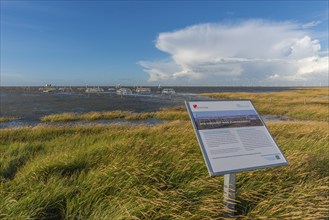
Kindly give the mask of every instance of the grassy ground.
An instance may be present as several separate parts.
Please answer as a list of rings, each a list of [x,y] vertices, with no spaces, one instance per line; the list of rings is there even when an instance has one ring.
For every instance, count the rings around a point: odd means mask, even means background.
[[[186,120],[173,117],[174,112],[182,112],[182,109],[175,109],[167,115],[163,111],[161,117],[175,119],[156,126],[145,126],[111,125],[58,127],[50,126],[14,129],[2,129],[0,133],[0,179],[1,183],[0,198],[0,218],[5,219],[181,219],[221,219],[223,211],[222,200],[223,179],[221,176],[213,178],[209,177],[190,122]],[[304,118],[299,121],[274,122],[267,125],[289,161],[289,166],[237,173],[237,217],[249,219],[329,219],[329,134],[328,121],[320,121]]]
[[[322,88],[317,88],[301,89],[281,92],[265,93],[222,93],[204,94],[205,96],[209,96],[216,99],[250,99],[254,104],[256,108],[260,114],[285,115],[295,119],[304,120],[329,121],[329,87],[324,87]]]
[[[12,121],[16,120],[16,118],[10,117],[0,117],[0,123],[3,123]]]
[[[108,120],[114,119],[137,120],[141,120],[150,118],[154,118],[166,120],[189,120],[189,117],[187,113],[184,108],[180,107],[173,108],[164,108],[159,111],[155,112],[136,113],[125,111],[111,111],[99,112],[77,113],[70,113],[54,114],[45,116],[40,119],[43,122],[58,122],[77,121],[81,120],[82,121]]]

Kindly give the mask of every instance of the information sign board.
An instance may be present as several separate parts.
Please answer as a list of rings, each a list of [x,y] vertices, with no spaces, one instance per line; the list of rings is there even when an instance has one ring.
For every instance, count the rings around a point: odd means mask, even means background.
[[[264,123],[252,104],[250,100],[230,100],[228,101],[194,101],[186,102],[186,106],[188,110],[198,140],[209,172],[211,176],[270,167],[276,166],[287,165],[287,161],[280,149],[272,137]]]

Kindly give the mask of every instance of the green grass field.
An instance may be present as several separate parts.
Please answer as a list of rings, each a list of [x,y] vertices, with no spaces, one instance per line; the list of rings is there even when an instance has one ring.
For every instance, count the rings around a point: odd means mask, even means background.
[[[1,157],[0,172],[1,189],[0,200],[0,219],[222,219],[224,208],[222,202],[223,176],[209,177],[190,121],[186,120],[186,112],[183,107],[151,113],[146,116],[167,119],[164,123],[155,126],[137,125],[60,126],[39,126],[32,128],[4,129],[0,130],[0,153]],[[314,112],[313,104],[295,101],[291,108],[286,109],[282,115],[294,116],[290,111],[300,106],[304,112],[298,114],[298,120],[273,122],[267,124],[271,132],[289,161],[288,166],[237,173],[237,218],[246,219],[329,219],[329,137],[328,114],[322,113],[315,117],[309,117],[307,111]],[[323,97],[324,90],[314,90],[305,94]],[[298,90],[285,93],[286,100],[292,100]],[[141,114],[131,114],[134,120],[146,118]],[[328,101],[324,98],[323,103],[314,105],[329,108]],[[252,98],[256,105],[262,106],[257,96]],[[268,93],[275,97],[281,97],[281,93]],[[232,98],[240,97],[232,93]],[[255,94],[244,94],[251,97]],[[128,114],[123,116],[129,118]]]
[[[320,88],[316,88],[300,89],[290,91],[267,93],[223,93],[203,94],[216,99],[250,99],[253,103],[260,114],[283,115],[288,116],[294,119],[304,120],[325,121],[329,121],[329,92],[328,87],[324,87]]]
[[[142,120],[151,118],[155,118],[163,120],[189,120],[189,116],[183,107],[177,107],[173,108],[164,108],[156,112],[135,113],[126,111],[110,111],[98,112],[76,113],[69,112],[65,113],[48,115],[40,118],[41,122],[57,122],[80,121],[86,121],[109,120],[115,119],[136,120]]]

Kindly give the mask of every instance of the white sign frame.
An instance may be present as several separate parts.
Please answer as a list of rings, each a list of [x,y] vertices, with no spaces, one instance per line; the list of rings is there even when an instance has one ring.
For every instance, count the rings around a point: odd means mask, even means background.
[[[263,121],[250,100],[219,100],[214,101],[185,101],[186,106],[196,135],[206,164],[209,172],[210,176],[235,173],[243,171],[259,169],[287,165],[288,162]]]

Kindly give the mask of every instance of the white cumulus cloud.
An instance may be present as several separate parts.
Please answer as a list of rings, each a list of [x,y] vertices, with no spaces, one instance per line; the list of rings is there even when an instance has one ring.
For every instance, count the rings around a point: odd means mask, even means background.
[[[156,47],[160,50],[169,54],[169,59],[153,61],[139,61],[138,63],[143,67],[145,72],[149,74],[149,81],[174,81],[180,78],[185,78],[196,82],[211,83],[217,81],[234,79],[243,82],[247,80],[266,81],[271,80],[275,81],[300,80],[316,79],[318,75],[319,80],[328,78],[328,55],[321,56],[322,52],[320,42],[316,39],[312,39],[311,34],[302,28],[300,24],[289,22],[273,22],[261,20],[249,20],[244,22],[234,23],[211,23],[195,25],[171,32],[160,33],[156,40]]]

